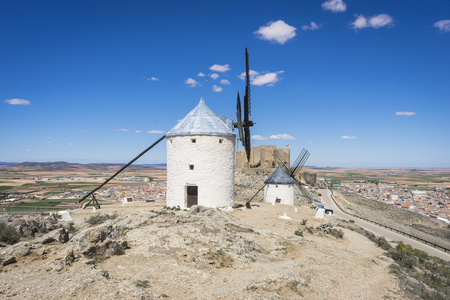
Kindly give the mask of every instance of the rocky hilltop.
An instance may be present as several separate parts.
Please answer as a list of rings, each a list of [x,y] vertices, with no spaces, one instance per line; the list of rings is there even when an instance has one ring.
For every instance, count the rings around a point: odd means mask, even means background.
[[[368,299],[404,299],[403,291],[399,288],[397,279],[388,270],[392,260],[384,255],[384,251],[359,233],[341,228],[342,235],[332,235],[316,229],[320,224],[327,223],[326,227],[338,225],[339,221],[328,215],[326,220],[314,218],[315,211],[306,206],[299,207],[297,212],[290,206],[255,203],[250,210],[239,208],[229,211],[224,211],[195,207],[188,211],[167,210],[159,203],[134,203],[123,206],[116,204],[102,206],[100,215],[90,209],[70,211],[74,222],[63,225],[64,221],[59,220],[54,227],[48,226],[47,233],[31,229],[36,234],[24,238],[18,243],[0,248],[1,273],[0,298],[25,299],[209,299]],[[278,218],[285,214],[292,219]]]

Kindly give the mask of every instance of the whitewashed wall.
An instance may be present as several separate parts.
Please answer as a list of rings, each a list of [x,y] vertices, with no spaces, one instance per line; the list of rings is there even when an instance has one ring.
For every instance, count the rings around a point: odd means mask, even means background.
[[[273,184],[269,184],[265,186],[264,193],[264,202],[271,203],[275,203],[276,198],[280,198],[281,200],[281,204],[294,205],[294,185],[292,184],[279,184],[277,185]]]
[[[198,205],[210,207],[224,207],[233,205],[234,201],[234,162],[235,136],[225,136],[203,135],[198,136],[190,135],[183,136],[167,136],[167,206],[172,207],[180,206],[182,209],[186,208],[186,185],[198,185]],[[190,170],[189,165],[194,165],[194,170]],[[192,139],[196,139],[196,143],[192,143]],[[218,143],[221,138],[222,143]]]

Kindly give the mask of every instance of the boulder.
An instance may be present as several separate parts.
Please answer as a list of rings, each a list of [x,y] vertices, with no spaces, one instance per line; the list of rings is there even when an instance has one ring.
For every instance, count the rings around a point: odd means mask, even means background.
[[[10,257],[4,260],[2,264],[2,266],[6,266],[10,264],[16,263],[17,261],[15,257],[13,256],[14,257]]]
[[[46,244],[51,243],[57,241],[61,243],[65,243],[69,241],[69,234],[67,230],[63,228],[59,228],[59,229],[54,230],[47,234],[35,240],[34,243]]]

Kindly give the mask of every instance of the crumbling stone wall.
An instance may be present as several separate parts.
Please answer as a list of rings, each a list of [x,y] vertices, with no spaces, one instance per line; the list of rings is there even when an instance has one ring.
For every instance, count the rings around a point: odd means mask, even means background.
[[[270,168],[277,167],[278,165],[274,158],[274,150],[277,150],[289,166],[290,164],[290,148],[281,148],[277,149],[276,145],[261,145],[257,147],[251,147],[251,151],[249,164],[247,164],[247,158],[244,150],[236,150],[236,168],[248,168],[246,167],[255,168]]]

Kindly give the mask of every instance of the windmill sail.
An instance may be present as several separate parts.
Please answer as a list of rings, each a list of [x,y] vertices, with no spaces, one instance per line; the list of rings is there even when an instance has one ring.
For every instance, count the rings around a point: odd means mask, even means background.
[[[236,116],[237,114],[237,124],[242,124],[242,116],[241,118],[242,113],[241,106],[241,102],[239,93],[238,91],[237,100],[237,111]],[[238,128],[239,138],[243,146],[245,146],[244,139],[243,129],[242,126],[238,126]]]
[[[253,121],[251,121],[249,117],[251,113],[251,103],[250,80],[249,57],[247,48],[245,48],[246,66],[246,83],[244,99],[244,119],[242,122],[242,114],[240,97],[238,92],[237,105],[237,122],[233,123],[234,128],[238,128],[239,133],[239,137],[245,149],[247,160],[250,163],[251,147],[251,140],[250,127],[254,125]]]

